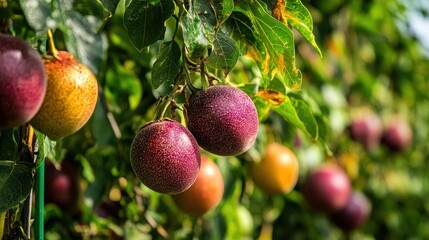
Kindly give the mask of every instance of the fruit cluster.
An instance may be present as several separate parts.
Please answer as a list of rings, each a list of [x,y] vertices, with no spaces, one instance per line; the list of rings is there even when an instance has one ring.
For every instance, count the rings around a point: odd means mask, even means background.
[[[349,131],[351,139],[363,145],[367,149],[374,149],[381,143],[385,145],[391,152],[400,152],[405,150],[412,144],[413,132],[408,122],[402,117],[398,115],[391,118],[386,128],[384,127],[380,117],[374,113],[370,112],[366,112],[353,119],[349,127]]]
[[[199,146],[213,154],[224,156],[231,156],[240,154],[248,150],[254,144],[258,131],[258,118],[256,109],[250,97],[240,90],[230,85],[219,84],[208,87],[207,90],[199,90],[191,94],[185,107],[187,119],[187,128],[180,123],[169,119],[163,119],[148,123],[139,130],[132,143],[130,153],[131,165],[136,175],[144,185],[159,193],[171,194],[178,207],[191,215],[202,215],[217,204],[221,199],[224,187],[221,173],[216,164],[201,156]],[[199,203],[197,208],[194,208],[195,204],[189,204],[190,202]]]
[[[313,170],[307,177],[304,183],[302,191],[304,198],[310,207],[315,210],[325,214],[330,218],[331,222],[338,226],[342,230],[347,232],[362,226],[368,218],[371,212],[371,204],[367,197],[361,192],[352,190],[351,181],[343,170],[335,164],[325,164]]]
[[[89,119],[95,108],[98,95],[98,83],[92,72],[69,53],[64,51],[57,52],[56,48],[52,50],[55,56],[47,56],[41,57],[39,53],[24,41],[9,35],[0,34],[0,86],[0,110],[2,114],[0,120],[0,128],[13,128],[29,123],[36,129],[45,134],[52,140],[59,140],[78,131]]]

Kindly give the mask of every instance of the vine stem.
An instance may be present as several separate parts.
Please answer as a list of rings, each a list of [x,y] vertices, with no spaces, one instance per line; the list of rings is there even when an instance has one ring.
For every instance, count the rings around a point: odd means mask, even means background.
[[[172,101],[175,96],[177,91],[178,91],[181,81],[177,81],[172,90],[165,101],[165,104],[162,109],[160,113],[161,114],[157,114],[156,119],[156,120],[160,120],[165,117],[164,116],[168,108],[171,104]],[[181,74],[182,73],[179,73],[179,78]]]

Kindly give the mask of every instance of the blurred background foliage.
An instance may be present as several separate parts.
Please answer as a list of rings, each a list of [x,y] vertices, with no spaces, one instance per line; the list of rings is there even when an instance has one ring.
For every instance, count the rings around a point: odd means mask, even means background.
[[[52,161],[58,164],[65,162],[71,163],[78,173],[81,193],[76,203],[76,209],[66,211],[53,204],[46,205],[46,239],[53,239],[325,239],[429,239],[429,190],[428,186],[429,124],[428,42],[429,8],[427,1],[358,0],[302,1],[313,17],[315,36],[323,57],[295,31],[297,67],[303,72],[302,94],[314,111],[322,113],[327,119],[331,128],[328,145],[332,155],[328,155],[322,146],[311,141],[305,134],[294,128],[275,113],[270,113],[261,126],[262,131],[255,145],[247,154],[227,158],[206,154],[219,165],[225,181],[225,194],[219,206],[201,218],[192,218],[179,211],[169,196],[156,193],[141,185],[134,175],[129,162],[129,146],[138,128],[153,117],[158,97],[164,95],[169,90],[162,87],[154,90],[150,81],[153,62],[157,55],[158,43],[139,53],[130,42],[123,24],[124,0],[120,2],[114,15],[107,21],[101,33],[89,39],[96,47],[86,45],[82,26],[101,26],[103,19],[109,15],[96,1],[74,1],[73,14],[84,16],[69,21],[61,31],[56,31],[55,37],[58,49],[65,48],[79,56],[82,51],[94,51],[87,55],[96,57],[81,60],[93,68],[102,87],[100,100],[90,121],[82,130],[58,143]],[[309,209],[301,194],[302,182],[308,171],[325,162],[336,162],[344,168],[351,179],[354,189],[364,192],[372,202],[372,213],[367,223],[361,228],[348,234],[343,233],[322,214]],[[291,193],[279,196],[268,196],[253,185],[246,168],[248,162],[257,157],[267,140],[272,137],[282,142],[297,154],[300,165],[300,178],[296,187]],[[366,111],[375,112],[385,125],[396,115],[400,115],[412,124],[413,144],[403,152],[393,152],[381,145],[369,150],[350,139],[347,129],[354,117]],[[229,81],[240,84],[258,76],[256,64],[243,56],[231,73]],[[32,23],[29,18],[24,18],[17,3],[13,29],[17,35],[33,40],[34,45],[47,40],[22,27]],[[167,22],[167,37],[171,32],[172,20]]]

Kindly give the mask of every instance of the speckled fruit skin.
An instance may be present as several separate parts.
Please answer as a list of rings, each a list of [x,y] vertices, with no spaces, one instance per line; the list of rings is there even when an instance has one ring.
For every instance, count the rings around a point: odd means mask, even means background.
[[[295,187],[299,176],[299,166],[298,161],[294,153],[288,148],[279,143],[273,142],[268,145],[260,161],[259,162],[250,164],[250,174],[256,186],[266,193],[272,195],[288,193]]]
[[[360,227],[366,222],[371,212],[372,207],[371,203],[368,199],[363,193],[359,192],[353,192],[348,201],[346,205],[340,210],[334,213],[330,218],[332,222],[344,231],[347,232]]]
[[[188,189],[181,193],[172,196],[175,203],[181,210],[189,215],[197,217],[198,216],[202,216],[210,210],[216,207],[222,198],[224,190],[224,183],[221,171],[216,164],[205,157],[202,157],[200,170],[197,178],[193,185]]]
[[[74,133],[80,129],[90,118],[95,108],[98,95],[98,84],[94,75],[88,67],[78,61],[74,56],[69,53],[64,51],[59,51],[57,59],[51,56],[46,58],[44,62],[47,75],[48,85],[45,99],[39,111],[31,121],[34,128],[45,134],[52,140],[58,140]]]
[[[389,126],[385,129],[383,134],[382,141],[391,151],[395,152],[399,152],[404,150],[408,148],[412,143],[413,133],[409,123],[402,118],[397,116],[393,118],[389,124]]]
[[[37,51],[24,41],[12,36],[0,34],[0,124],[0,128],[9,128],[19,126],[29,121],[37,112],[42,104],[46,91],[46,76],[42,59]]]
[[[199,145],[204,149],[214,154],[225,156],[231,156],[241,154],[250,148],[253,144],[256,138],[258,130],[258,117],[256,109],[250,97],[241,90],[229,85],[217,85],[208,87],[207,91],[199,91],[191,95],[189,101],[187,108],[187,114],[188,118],[187,125],[189,129],[195,137]]]
[[[308,204],[314,209],[326,213],[332,213],[344,207],[350,197],[352,189],[350,180],[343,170],[337,166],[332,164],[325,164],[314,170],[308,175],[303,187],[303,195]]]
[[[167,194],[177,194],[186,190],[193,184],[197,177],[199,172],[201,159],[198,145],[195,139],[189,131],[179,123],[171,120],[165,120],[161,121],[153,122],[147,124],[139,130],[132,143],[130,153],[131,165],[136,175],[142,183],[154,191]]]

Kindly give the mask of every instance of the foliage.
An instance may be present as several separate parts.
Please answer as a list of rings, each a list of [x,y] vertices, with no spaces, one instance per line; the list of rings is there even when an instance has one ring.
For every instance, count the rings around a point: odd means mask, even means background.
[[[428,62],[421,48],[406,29],[408,3],[387,0],[375,1],[313,1],[229,0],[189,1],[153,0],[49,1],[22,0],[18,1],[0,1],[0,32],[7,32],[26,40],[43,54],[47,54],[46,31],[52,28],[57,48],[70,51],[96,74],[100,87],[100,97],[91,120],[77,133],[55,143],[39,132],[35,132],[38,146],[33,163],[20,140],[27,140],[28,126],[0,130],[0,212],[8,210],[9,219],[19,219],[24,203],[34,184],[33,173],[46,157],[55,162],[70,161],[80,170],[83,189],[78,213],[70,214],[49,203],[45,209],[46,239],[144,239],[148,238],[197,239],[335,239],[349,237],[353,239],[400,239],[429,237],[427,162],[429,133]],[[134,136],[142,125],[160,116],[166,116],[184,122],[183,106],[189,93],[183,86],[205,88],[213,82],[232,84],[250,95],[257,108],[260,122],[260,132],[254,147],[244,154],[233,157],[220,157],[206,153],[220,167],[225,183],[225,191],[220,206],[200,218],[192,218],[181,212],[169,196],[156,193],[141,184],[132,171],[129,159],[129,149]],[[344,168],[352,180],[353,188],[366,194],[374,207],[369,220],[362,228],[347,235],[331,224],[326,216],[310,209],[302,198],[301,187],[307,172],[323,162],[335,162]],[[300,178],[294,190],[286,195],[267,196],[254,185],[247,170],[248,163],[259,159],[267,143],[275,140],[295,150],[299,160]],[[348,137],[347,128],[354,115],[360,113],[362,109],[375,111],[386,124],[393,115],[403,116],[411,123],[414,135],[412,146],[403,152],[392,153],[383,144],[369,151]]]

